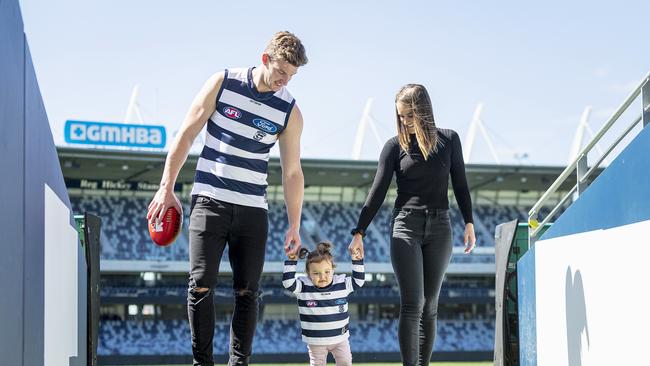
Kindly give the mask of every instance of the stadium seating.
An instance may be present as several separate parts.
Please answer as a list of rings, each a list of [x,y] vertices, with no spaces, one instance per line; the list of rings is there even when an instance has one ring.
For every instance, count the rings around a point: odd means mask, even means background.
[[[189,326],[185,320],[145,320],[139,321],[103,320],[100,326],[98,349],[98,354],[102,356],[111,355],[191,355]],[[439,320],[435,347],[437,351],[488,351],[493,349],[494,322],[490,321],[476,320]],[[264,320],[258,324],[253,350],[255,354],[296,353],[306,352],[306,347],[300,336],[300,326],[298,320]],[[397,342],[397,319],[381,319],[374,321],[351,321],[350,341],[353,352],[399,352],[399,346]],[[215,327],[214,349],[217,354],[227,354],[229,323],[218,323]]]
[[[149,201],[148,198],[107,196],[71,196],[74,213],[92,212],[102,217],[101,248],[101,260],[188,261],[188,231],[190,207],[188,203],[184,202],[184,221],[183,230],[176,243],[168,247],[159,247],[153,244],[148,236],[145,215]],[[356,225],[356,221],[361,208],[361,203],[323,202],[305,202],[302,221],[315,220],[313,239],[318,240],[329,240],[334,244],[335,258],[347,258],[346,249],[350,239],[349,230]],[[474,209],[478,245],[484,247],[494,246],[493,236],[496,225],[517,218],[525,220],[527,209],[522,207],[487,205],[476,205]],[[366,262],[389,262],[390,223],[392,214],[392,206],[384,205],[380,209],[368,230],[366,240]],[[287,225],[286,209],[283,202],[269,202],[269,234],[266,255],[266,261],[284,261],[283,243]],[[451,207],[450,212],[453,234],[453,245],[462,247],[464,227],[461,215],[456,207]],[[493,263],[493,256],[454,256],[451,262],[462,263]],[[227,246],[221,261],[227,261],[228,251]]]
[[[308,210],[317,222],[321,232],[322,237],[319,239],[331,241],[334,245],[334,254],[335,258],[350,258],[346,251],[351,238],[349,233],[351,229],[356,226],[359,213],[361,209],[361,204],[357,203],[326,202],[322,203],[310,202],[305,202],[304,206],[304,210]],[[389,249],[380,238],[384,233],[370,229],[364,241],[366,243],[365,250],[366,261],[373,262],[386,262],[389,257]]]
[[[70,196],[74,214],[81,214],[85,212],[94,213],[102,218],[101,245],[100,259],[121,260],[141,260],[162,261],[187,260],[188,252],[186,224],[184,224],[184,232],[173,245],[166,247],[157,247],[150,239],[148,233],[146,215],[149,200],[144,198],[130,197],[98,196],[88,196],[80,197]]]
[[[119,286],[103,285],[100,289],[100,296],[103,298],[145,298],[176,297],[184,299],[187,295],[187,286]],[[442,287],[440,297],[450,297],[459,298],[466,297],[494,297],[494,291],[492,288],[455,283],[451,285],[445,282]],[[397,286],[364,286],[363,289],[352,294],[352,303],[355,299],[366,298],[398,298],[399,294]],[[293,302],[294,296],[280,286],[264,285],[263,283],[261,290],[263,296],[286,296],[288,302]],[[231,298],[232,290],[228,285],[219,285],[214,290],[216,296]]]
[[[188,231],[190,207],[188,203],[183,204],[184,221],[182,233],[174,244],[164,248],[154,245],[148,235],[146,214],[150,199],[135,197],[95,196],[71,196],[73,211],[77,214],[88,212],[96,214],[102,218],[101,247],[100,259],[111,260],[182,261],[187,261],[189,257],[188,250]],[[269,205],[269,237],[266,256],[266,260],[283,260],[284,253],[283,249],[284,237],[287,228],[286,211],[284,203],[276,204]],[[228,248],[226,247],[221,261],[228,261]]]
[[[495,230],[497,225],[516,219],[524,220],[522,222],[527,222],[525,211],[525,209],[513,206],[482,205],[481,205],[477,205],[474,210],[493,239]]]

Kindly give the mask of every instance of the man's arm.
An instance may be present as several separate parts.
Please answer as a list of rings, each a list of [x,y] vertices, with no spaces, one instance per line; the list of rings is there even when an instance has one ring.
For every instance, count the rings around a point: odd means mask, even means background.
[[[160,220],[164,215],[165,211],[170,207],[175,207],[182,215],[182,208],[178,199],[174,194],[173,189],[178,175],[182,166],[186,160],[194,140],[216,108],[216,96],[224,79],[225,72],[220,72],[212,76],[208,79],[194,99],[185,117],[180,129],[176,135],[168,152],[159,188],[148,207],[147,220],[152,221],[156,216]]]
[[[300,161],[300,141],[303,125],[303,119],[300,111],[297,105],[294,105],[288,121],[287,127],[281,134],[279,138],[280,155],[281,159],[283,188],[288,218],[289,228],[286,233],[284,247],[286,255],[297,255],[301,245],[301,241],[299,235],[301,212],[304,193],[304,178]]]

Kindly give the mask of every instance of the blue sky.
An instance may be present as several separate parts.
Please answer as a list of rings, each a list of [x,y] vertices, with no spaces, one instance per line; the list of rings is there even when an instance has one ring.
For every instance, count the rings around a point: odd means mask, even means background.
[[[194,95],[211,74],[224,68],[257,65],[266,42],[276,30],[290,30],[303,39],[310,61],[288,85],[306,119],[301,148],[304,157],[350,159],[356,130],[367,98],[374,98],[372,111],[382,143],[395,134],[394,95],[401,85],[411,82],[424,84],[431,94],[438,126],[457,130],[464,141],[477,102],[485,103],[482,118],[503,162],[543,165],[564,165],[580,115],[587,104],[593,106],[590,124],[596,131],[650,69],[650,51],[647,46],[649,2],[524,1],[331,1],[327,2],[267,1],[203,1],[181,2],[141,0],[137,1],[63,1],[21,0],[21,6],[27,37],[56,144],[63,145],[63,125],[67,119],[118,122],[123,120],[133,85],[140,84],[140,105],[146,123],[166,125],[170,134],[177,130]],[[376,161],[381,147],[369,129],[361,158]],[[494,162],[482,140],[478,137],[470,162],[487,163]],[[529,157],[522,161],[515,158],[525,153]]]

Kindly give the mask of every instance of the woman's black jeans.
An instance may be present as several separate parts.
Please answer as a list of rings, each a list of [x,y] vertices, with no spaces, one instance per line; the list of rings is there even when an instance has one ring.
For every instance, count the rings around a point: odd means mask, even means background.
[[[452,234],[448,209],[397,209],[393,212],[391,243],[391,260],[400,290],[400,314],[398,330],[400,349],[403,365],[413,366],[428,365],[430,361],[435,338],[438,301],[440,291],[445,272],[449,262],[452,250]]]

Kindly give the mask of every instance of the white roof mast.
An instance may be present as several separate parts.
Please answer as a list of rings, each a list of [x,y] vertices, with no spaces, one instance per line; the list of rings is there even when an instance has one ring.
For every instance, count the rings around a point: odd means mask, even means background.
[[[470,161],[471,156],[476,135],[477,127],[480,131],[482,136],[488,147],[493,158],[497,164],[501,163],[499,158],[494,147],[491,139],[486,130],[481,118],[483,107],[483,103],[479,102],[476,108],[471,122],[470,123],[469,130],[463,146],[464,146],[464,158],[466,163]]]

